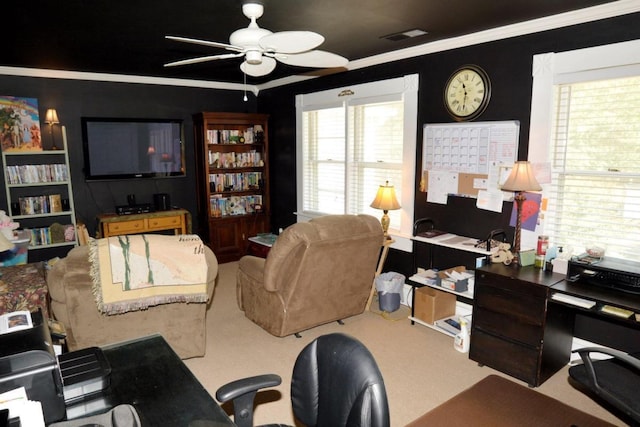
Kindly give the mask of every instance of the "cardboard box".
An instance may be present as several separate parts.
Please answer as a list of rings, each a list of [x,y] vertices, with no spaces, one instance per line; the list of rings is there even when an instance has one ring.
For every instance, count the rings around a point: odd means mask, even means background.
[[[440,280],[440,286],[458,292],[466,292],[468,289],[468,278],[462,279],[457,281],[448,276],[446,272],[450,273],[454,271],[462,273],[466,273],[466,268],[463,266],[458,266],[445,270],[441,271],[437,274]]]
[[[414,317],[432,325],[437,320],[455,315],[456,300],[456,296],[450,293],[438,290],[428,287],[415,288]]]

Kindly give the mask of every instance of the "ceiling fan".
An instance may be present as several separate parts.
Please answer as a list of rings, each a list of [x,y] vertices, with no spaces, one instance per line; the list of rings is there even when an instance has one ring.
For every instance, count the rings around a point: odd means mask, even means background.
[[[247,75],[257,77],[267,75],[275,69],[276,60],[288,65],[305,67],[326,68],[343,67],[348,63],[348,59],[333,53],[314,49],[324,42],[324,37],[317,33],[309,31],[284,31],[275,33],[259,27],[256,20],[263,15],[264,8],[262,4],[256,0],[249,0],[243,4],[242,9],[244,15],[251,20],[248,27],[237,30],[230,35],[229,44],[175,36],[164,36],[171,40],[225,49],[235,53],[231,53],[205,56],[177,61],[165,64],[166,67],[194,64],[208,61],[241,57],[246,57],[239,68]]]

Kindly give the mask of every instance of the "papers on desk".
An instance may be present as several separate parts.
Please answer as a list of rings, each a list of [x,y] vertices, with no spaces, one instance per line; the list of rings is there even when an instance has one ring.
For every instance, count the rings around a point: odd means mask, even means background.
[[[450,233],[445,233],[437,236],[428,238],[420,235],[414,236],[413,240],[419,241],[439,246],[448,247],[464,251],[477,253],[487,255],[496,250],[497,250],[497,247],[488,252],[486,249],[486,243],[482,242],[475,238],[461,236]]]
[[[19,418],[22,426],[37,427],[45,427],[45,426],[41,403],[37,401],[29,401],[26,392],[25,387],[20,387],[0,394],[0,409],[9,409],[9,418]]]

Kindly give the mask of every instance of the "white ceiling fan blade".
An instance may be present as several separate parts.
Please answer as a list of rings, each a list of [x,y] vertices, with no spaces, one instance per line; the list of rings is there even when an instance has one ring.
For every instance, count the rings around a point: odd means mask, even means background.
[[[246,74],[250,76],[257,77],[263,76],[269,74],[274,70],[276,66],[276,62],[273,58],[265,57],[263,55],[261,64],[250,64],[245,61],[240,65],[241,70]]]
[[[284,55],[276,54],[275,58],[285,64],[295,66],[319,68],[334,68],[346,66],[349,60],[339,55],[332,53],[319,50],[314,50],[312,51],[295,54]]]
[[[164,64],[164,67],[168,67],[186,65],[216,60],[233,58],[243,56],[244,53],[233,53],[228,54],[214,55],[182,60]]]
[[[315,48],[324,42],[324,37],[318,33],[307,31],[283,31],[270,34],[259,39],[259,43],[262,48],[268,51],[287,54],[305,52]]]
[[[244,48],[232,45],[218,42],[209,41],[197,39],[188,38],[176,36],[168,36],[168,35],[164,38],[176,41],[207,46],[212,47],[216,47],[239,52],[244,52]]]

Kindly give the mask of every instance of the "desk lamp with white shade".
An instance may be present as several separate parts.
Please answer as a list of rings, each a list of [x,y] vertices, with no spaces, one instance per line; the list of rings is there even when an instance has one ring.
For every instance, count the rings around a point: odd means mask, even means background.
[[[388,238],[388,231],[390,220],[388,213],[389,210],[396,210],[401,208],[396,196],[395,190],[393,185],[389,185],[389,181],[386,181],[385,185],[380,185],[375,198],[370,206],[376,209],[383,210],[383,215],[381,219],[381,223],[384,233],[385,238]]]
[[[516,267],[521,265],[519,257],[521,236],[521,226],[522,210],[523,204],[526,199],[524,191],[539,191],[542,189],[535,177],[529,161],[517,161],[514,165],[509,176],[501,188],[505,191],[511,191],[515,192],[514,201],[516,202],[517,212],[513,251],[514,255],[513,263]]]

